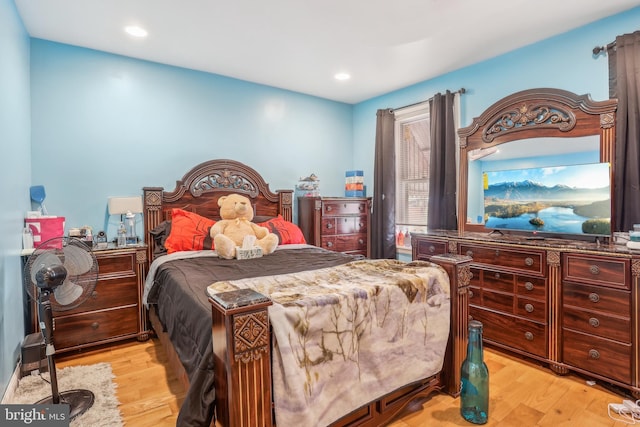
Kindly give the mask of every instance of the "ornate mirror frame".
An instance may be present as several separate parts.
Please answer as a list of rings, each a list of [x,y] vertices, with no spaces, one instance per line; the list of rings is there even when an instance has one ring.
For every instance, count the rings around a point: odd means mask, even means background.
[[[469,153],[474,150],[491,148],[504,143],[542,137],[556,137],[567,138],[600,135],[600,162],[609,162],[611,166],[611,200],[612,216],[611,230],[615,230],[614,223],[614,190],[613,186],[615,145],[615,114],[617,107],[617,100],[593,101],[588,94],[579,95],[560,89],[540,88],[517,92],[498,101],[485,110],[479,117],[474,118],[470,126],[458,130],[460,141],[460,153],[458,205],[458,230],[461,235],[466,231],[487,231],[483,224],[472,224],[467,222],[468,184],[468,169]]]

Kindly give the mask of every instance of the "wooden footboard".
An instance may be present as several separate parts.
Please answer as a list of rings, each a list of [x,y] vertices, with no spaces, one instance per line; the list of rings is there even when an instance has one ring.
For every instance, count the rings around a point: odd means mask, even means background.
[[[250,295],[235,295],[209,300],[212,306],[212,324],[213,346],[216,370],[216,411],[218,420],[224,427],[271,427],[274,423],[273,419],[268,308],[272,303],[265,296],[254,292]],[[451,295],[451,329],[442,371],[434,376],[406,386],[351,413],[332,425],[337,426],[379,426],[387,423],[405,409],[415,399],[427,397],[434,392],[443,391],[456,397],[460,392],[460,367],[464,358],[467,335],[468,311],[468,299],[467,290],[471,276],[469,266],[471,258],[457,255],[444,255],[431,258],[433,262],[441,265],[450,277]]]

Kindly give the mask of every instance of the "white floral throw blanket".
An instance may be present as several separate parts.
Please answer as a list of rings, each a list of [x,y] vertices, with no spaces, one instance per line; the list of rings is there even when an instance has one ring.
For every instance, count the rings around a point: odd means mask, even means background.
[[[268,309],[274,335],[272,371],[276,420],[277,426],[325,426],[356,409],[405,385],[435,374],[442,369],[450,321],[450,298],[449,279],[445,271],[437,265],[421,261],[407,263],[394,260],[362,260],[335,267],[298,273],[214,283],[208,289],[209,294],[245,288],[250,288],[270,297],[275,303]]]

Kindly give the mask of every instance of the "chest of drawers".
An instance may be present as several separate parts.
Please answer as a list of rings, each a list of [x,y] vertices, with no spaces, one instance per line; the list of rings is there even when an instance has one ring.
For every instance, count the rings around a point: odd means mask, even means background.
[[[579,369],[626,383],[631,382],[632,334],[631,289],[629,277],[630,267],[630,260],[607,257],[578,255],[569,253],[563,255],[562,299],[563,309],[563,361]]]
[[[298,224],[304,234],[306,242],[329,250],[370,257],[370,220],[371,198],[313,197],[299,197],[298,202]]]

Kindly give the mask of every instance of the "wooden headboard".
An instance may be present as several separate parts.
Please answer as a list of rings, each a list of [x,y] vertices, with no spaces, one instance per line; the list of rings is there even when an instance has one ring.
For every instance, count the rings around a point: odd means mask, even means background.
[[[275,217],[280,214],[286,221],[292,221],[292,210],[293,190],[279,190],[272,192],[268,185],[259,173],[252,168],[238,161],[223,159],[217,159],[201,163],[190,170],[181,179],[176,181],[175,190],[165,192],[163,187],[143,187],[144,215],[144,237],[148,247],[148,259],[152,261],[155,248],[155,243],[148,233],[163,221],[171,218],[171,209],[179,208],[199,214],[208,218],[219,219],[218,199],[222,196],[233,193],[243,194],[251,200],[254,207],[254,215]]]

